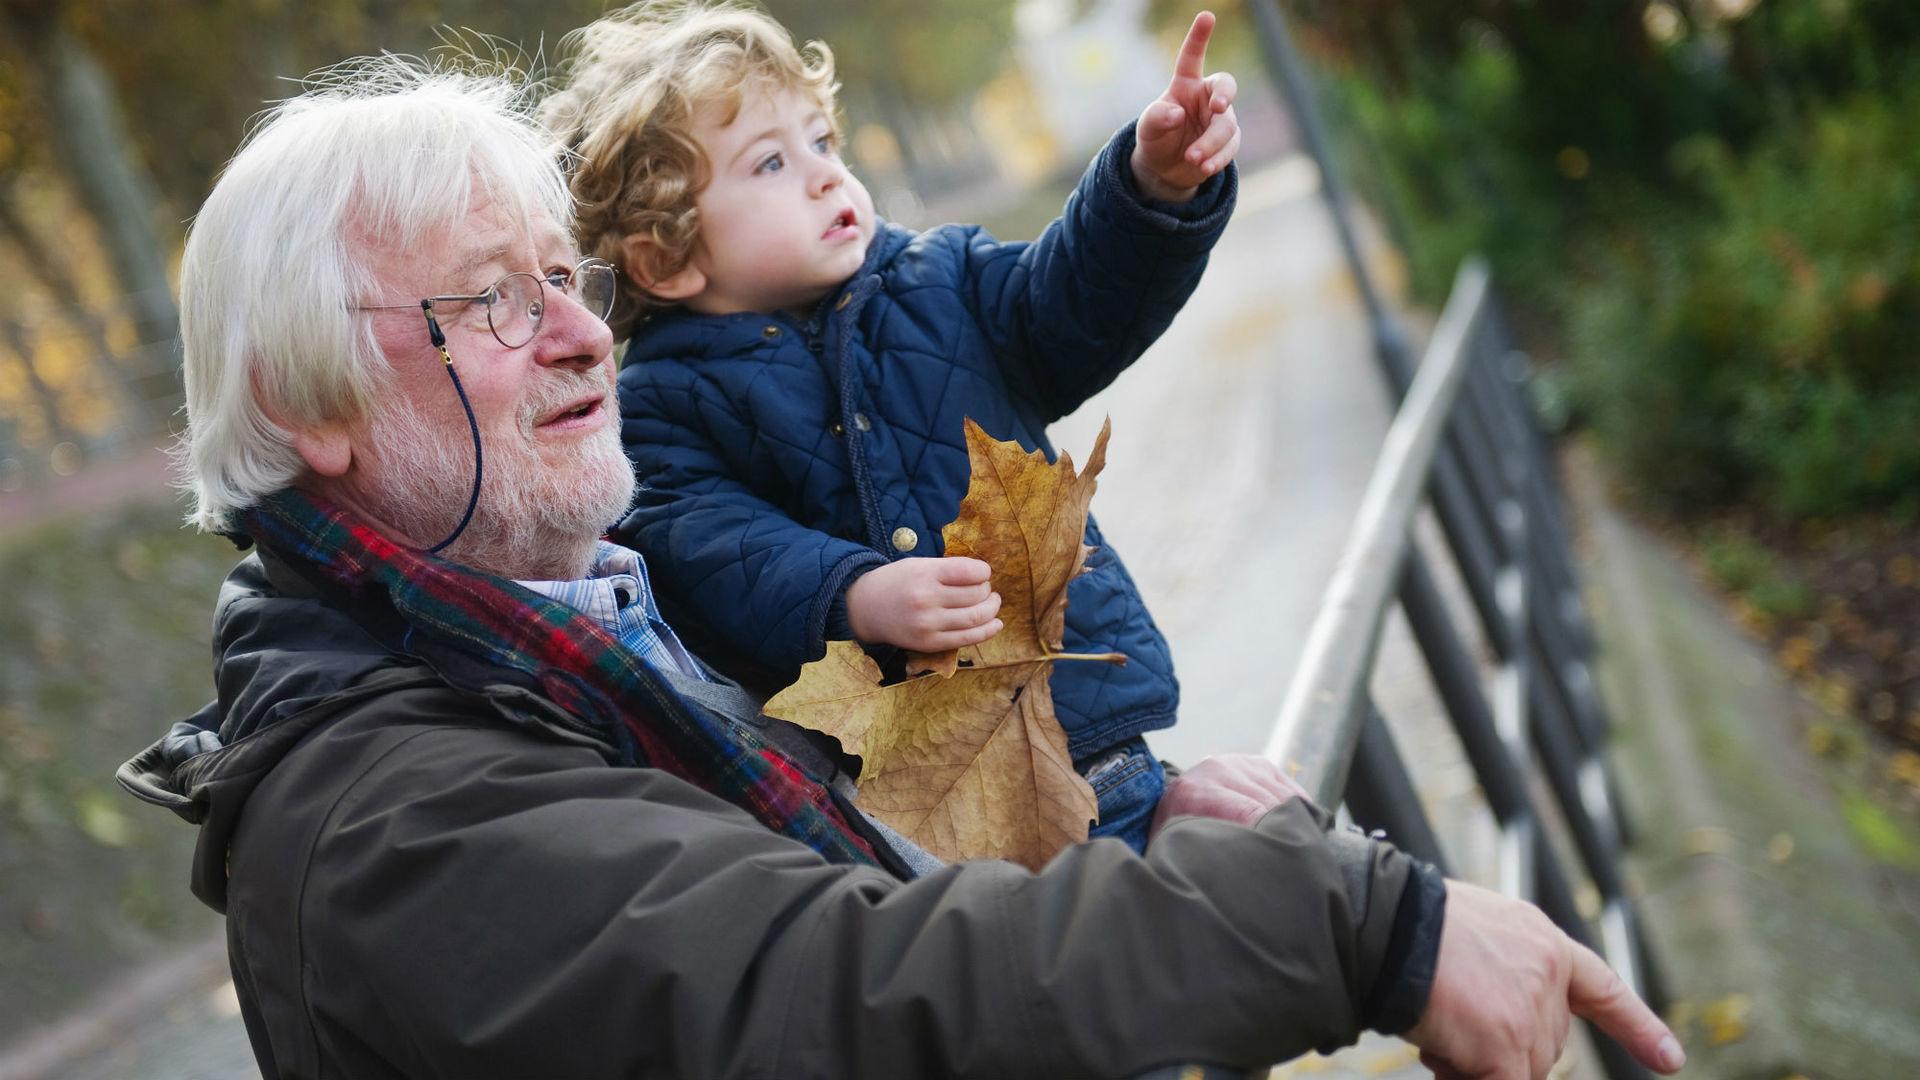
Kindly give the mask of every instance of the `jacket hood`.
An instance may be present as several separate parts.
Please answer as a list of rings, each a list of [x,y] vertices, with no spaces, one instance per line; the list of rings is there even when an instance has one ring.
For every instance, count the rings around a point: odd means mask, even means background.
[[[214,619],[215,699],[119,768],[115,779],[135,797],[172,811],[202,829],[193,872],[193,892],[217,910],[224,910],[225,849],[249,795],[299,741],[342,707],[411,682],[432,680],[431,672],[396,656],[347,614],[324,603],[284,565],[257,552],[239,563],[221,586]]]

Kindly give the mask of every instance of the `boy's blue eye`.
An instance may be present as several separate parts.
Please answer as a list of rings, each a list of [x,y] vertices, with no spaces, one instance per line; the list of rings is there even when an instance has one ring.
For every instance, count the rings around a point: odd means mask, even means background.
[[[755,173],[772,173],[780,171],[784,166],[782,156],[776,153],[763,160],[755,168]]]
[[[837,151],[837,141],[832,133],[828,133],[815,138],[814,147],[817,152],[831,157]]]

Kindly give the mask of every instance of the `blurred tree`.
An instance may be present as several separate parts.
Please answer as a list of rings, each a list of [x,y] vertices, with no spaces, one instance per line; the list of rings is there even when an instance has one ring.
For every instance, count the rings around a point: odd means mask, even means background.
[[[895,94],[910,105],[925,108],[945,106],[963,100],[1009,63],[1013,38],[1012,12],[1015,0],[879,0],[853,5],[835,0],[768,0],[767,9],[800,41],[823,39],[833,51],[841,81]]]
[[[127,134],[113,84],[92,50],[67,27],[65,4],[55,0],[8,0],[0,6],[0,27],[4,27],[14,63],[33,77],[15,84],[36,86],[47,117],[37,134],[48,142],[99,229],[115,273],[123,288],[141,343],[172,342],[178,327],[168,276],[168,248],[159,229],[160,205],[152,180]]]
[[[897,141],[901,168],[922,191],[940,186],[930,175],[921,146],[924,114],[964,104],[982,86],[1012,62],[1014,0],[875,0],[855,6],[834,0],[767,0],[767,9],[800,41],[823,40],[834,53],[837,74],[845,87],[843,105],[872,109],[877,115],[852,117],[855,123],[875,119],[887,127]]]

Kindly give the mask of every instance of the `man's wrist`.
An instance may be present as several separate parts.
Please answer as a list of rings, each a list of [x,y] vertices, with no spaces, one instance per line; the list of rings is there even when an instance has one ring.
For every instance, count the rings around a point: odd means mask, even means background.
[[[1361,1019],[1367,1027],[1386,1035],[1399,1035],[1413,1027],[1424,1013],[1435,975],[1441,932],[1444,925],[1447,892],[1444,878],[1434,866],[1415,860],[1397,908],[1387,950]]]

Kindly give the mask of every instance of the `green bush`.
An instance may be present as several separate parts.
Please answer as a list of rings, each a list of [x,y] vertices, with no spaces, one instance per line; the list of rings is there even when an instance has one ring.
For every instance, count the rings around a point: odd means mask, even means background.
[[[1629,240],[1601,235],[1600,271],[1564,299],[1579,400],[1607,446],[1646,491],[1676,505],[1754,499],[1783,516],[1810,516],[1893,508],[1920,490],[1920,276],[1920,79],[1892,97],[1861,97],[1815,110],[1804,127],[1786,130],[1738,157],[1719,142],[1700,140],[1681,151],[1684,169],[1711,200],[1711,212],[1693,217],[1651,211],[1648,224]]]
[[[1542,353],[1567,356],[1571,405],[1642,492],[1674,509],[1748,503],[1788,518],[1883,510],[1920,517],[1920,8],[1910,0],[1762,4],[1729,22],[1684,4],[1696,19],[1658,41],[1641,27],[1659,21],[1641,0],[1438,0],[1430,5],[1290,0],[1306,41],[1331,73],[1337,126],[1347,133],[1348,174],[1405,232],[1415,297],[1437,305],[1465,254],[1484,251]]]

